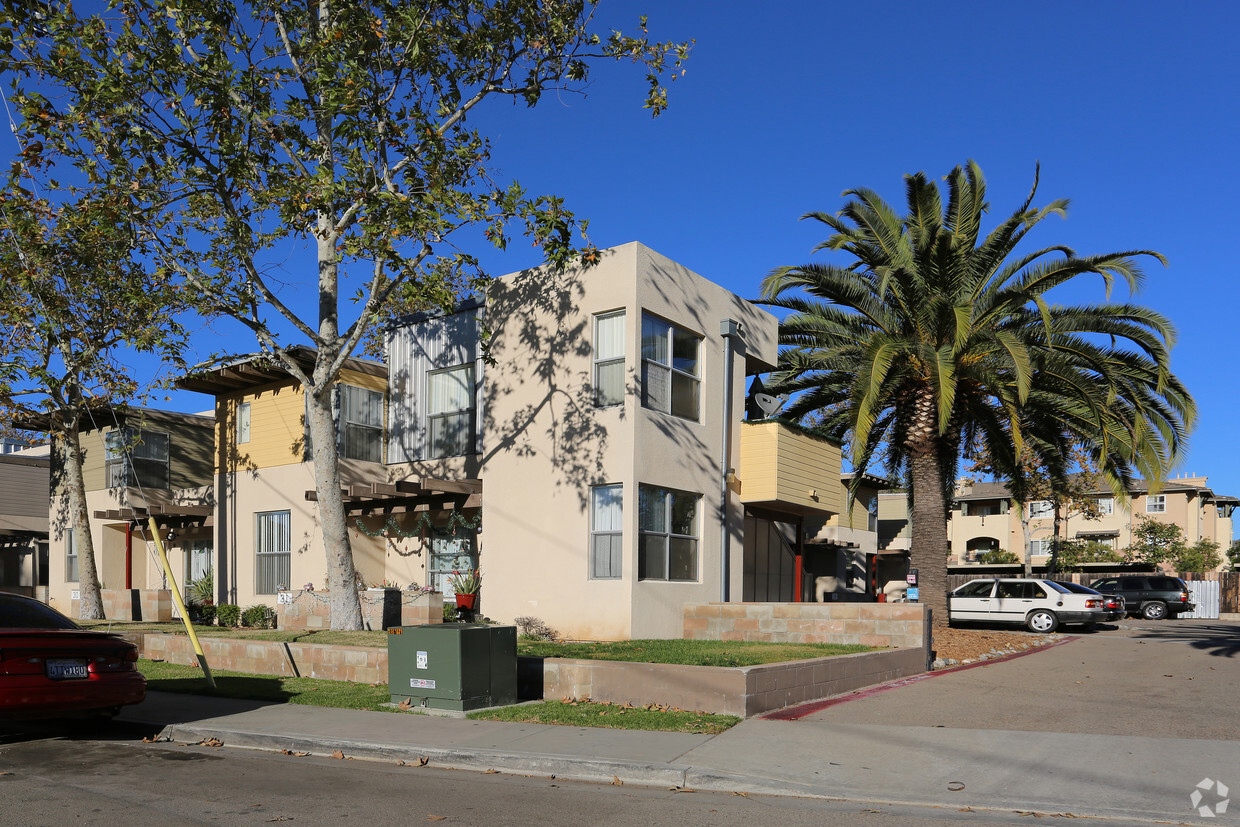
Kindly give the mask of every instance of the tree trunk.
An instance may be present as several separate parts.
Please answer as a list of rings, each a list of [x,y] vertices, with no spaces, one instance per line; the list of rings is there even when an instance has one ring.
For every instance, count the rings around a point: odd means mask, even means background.
[[[921,596],[920,601],[931,609],[934,628],[948,627],[947,601],[947,564],[949,545],[945,511],[946,505],[941,468],[936,451],[932,448],[914,453],[910,459],[910,478],[913,506],[911,520],[912,548],[910,554],[910,567],[918,569],[918,584]]]
[[[1047,577],[1053,577],[1058,573],[1059,559],[1059,537],[1061,522],[1061,507],[1059,499],[1052,498],[1053,519],[1052,540],[1052,547],[1047,567]]]
[[[1026,505],[1022,502],[1016,504],[1020,511],[1019,523],[1020,521],[1023,553],[1023,567],[1022,571],[1025,578],[1032,578],[1032,542]]]
[[[69,499],[69,525],[73,530],[78,560],[79,590],[79,618],[87,620],[104,619],[104,614],[90,525],[90,517],[86,497],[83,473],[83,457],[79,432],[76,423],[76,417],[71,417],[72,424],[65,423],[60,430],[64,477]]]
[[[329,382],[322,391],[315,393],[308,389],[307,415],[311,439],[320,530],[325,550],[327,583],[330,591],[330,629],[335,630],[361,630],[362,616],[356,581],[356,574],[341,491],[335,421],[332,406],[332,387]]]

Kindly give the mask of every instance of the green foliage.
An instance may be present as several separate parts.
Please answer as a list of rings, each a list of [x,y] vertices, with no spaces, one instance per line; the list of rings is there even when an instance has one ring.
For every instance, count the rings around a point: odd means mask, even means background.
[[[572,699],[562,699],[469,713],[466,717],[472,720],[488,720],[573,726],[583,726],[621,729],[716,734],[723,732],[741,721],[740,717],[689,711],[655,704],[636,707],[630,704],[603,703]]]
[[[584,643],[520,641],[519,654],[541,657],[553,657],[731,667],[756,665],[871,651],[868,646],[837,644],[777,644],[742,641],[719,641],[640,639],[636,640],[598,643]]]
[[[1019,562],[1019,556],[1013,552],[1001,549],[979,552],[976,556],[976,562],[983,564],[1009,564]]]
[[[458,613],[456,605],[453,603],[448,603],[444,602],[442,616],[444,622],[448,623],[457,622],[458,618]]]
[[[214,624],[217,612],[217,607],[209,603],[188,603],[187,608],[191,622],[195,624],[201,624],[210,625]]]
[[[1178,525],[1171,523],[1163,523],[1147,517],[1138,517],[1138,527],[1133,530],[1131,542],[1124,555],[1131,561],[1155,565],[1170,561],[1180,556],[1185,548],[1182,530]]]
[[[1226,552],[1227,557],[1233,570],[1240,571],[1240,539],[1232,542]]]
[[[138,668],[147,679],[147,690],[184,693],[339,708],[384,711],[389,711],[390,692],[387,686],[331,680],[241,673],[228,670],[211,670],[216,686],[212,690],[199,668],[139,659]]]
[[[265,629],[274,628],[276,620],[276,613],[271,607],[264,604],[256,604],[245,609],[241,613],[241,626]]]
[[[1219,543],[1203,538],[1192,545],[1184,548],[1171,558],[1171,563],[1174,570],[1178,572],[1208,572],[1216,570],[1223,561],[1223,556],[1220,552]]]
[[[236,627],[241,625],[241,607],[235,604],[220,604],[217,609],[217,618],[218,622],[221,627]]]
[[[209,569],[203,576],[189,583],[189,600],[192,605],[206,605],[213,604],[215,595],[214,588],[214,572]]]
[[[1082,446],[1113,490],[1122,490],[1135,472],[1158,480],[1179,451],[1196,416],[1193,398],[1170,370],[1170,349],[1176,334],[1167,317],[1132,303],[1067,306],[1052,303],[1050,290],[1085,275],[1099,275],[1109,292],[1117,278],[1133,290],[1144,280],[1138,257],[1164,258],[1145,249],[1082,257],[1060,244],[1020,254],[1015,248],[1044,219],[1067,212],[1064,199],[1033,208],[1038,179],[1025,202],[987,234],[981,232],[988,203],[981,169],[972,161],[946,175],[946,196],[924,172],[905,177],[908,212],[902,216],[870,189],[853,189],[842,211],[808,213],[832,232],[816,249],[841,253],[845,260],[776,268],[762,283],[763,302],[791,311],[780,323],[780,367],[768,392],[794,394],[785,414],[794,418],[816,415],[815,426],[823,435],[848,446],[852,468],[861,473],[879,458],[911,487],[913,566],[920,569],[927,604],[944,617],[948,539],[945,525],[959,460],[984,447],[998,477],[1010,481],[1015,499],[1024,502],[1025,474],[1021,454],[1028,449],[1053,480],[1065,478],[1072,445]]]
[[[481,575],[479,570],[475,570],[462,572],[455,570],[449,580],[449,587],[454,593],[461,594],[476,594],[479,592],[481,583]]]
[[[1124,554],[1107,545],[1094,541],[1083,542],[1077,541],[1060,541],[1057,545],[1055,570],[1064,572],[1082,571],[1085,563],[1114,562],[1119,563],[1125,560]]]

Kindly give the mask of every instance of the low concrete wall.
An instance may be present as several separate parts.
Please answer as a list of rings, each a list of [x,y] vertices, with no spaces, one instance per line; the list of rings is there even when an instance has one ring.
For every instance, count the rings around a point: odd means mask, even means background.
[[[402,591],[395,589],[359,591],[363,620],[363,628],[373,630],[380,630],[395,626],[422,625],[443,622],[443,595],[437,592]],[[289,591],[280,593],[276,608],[277,628],[292,630],[324,630],[330,628],[330,605],[328,592]]]
[[[144,621],[173,621],[173,604],[171,591],[164,589],[101,589],[101,597],[105,618],[111,620]],[[80,616],[80,600],[75,599],[70,601],[70,616],[76,618]]]
[[[272,642],[199,637],[208,663],[213,669],[230,670],[256,674],[308,677],[369,683],[387,683],[388,677],[386,649],[317,644]],[[143,657],[185,665],[197,665],[197,659],[188,636],[151,633],[142,635],[140,644]]]
[[[547,658],[544,662],[544,695],[551,700],[567,697],[643,705],[653,702],[690,710],[747,717],[811,700],[825,698],[926,671],[925,652],[919,648],[875,652],[747,667],[713,667]]]
[[[925,648],[928,638],[929,613],[922,604],[896,603],[703,603],[683,606],[683,635],[686,640],[726,640],[790,643],[834,643],[896,648]]]

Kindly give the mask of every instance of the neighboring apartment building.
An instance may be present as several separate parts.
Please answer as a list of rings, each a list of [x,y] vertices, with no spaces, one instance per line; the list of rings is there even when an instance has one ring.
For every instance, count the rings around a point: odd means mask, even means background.
[[[1095,492],[1100,515],[1097,519],[1086,519],[1080,512],[1067,509],[1061,515],[1059,540],[1092,541],[1120,550],[1127,548],[1142,517],[1180,526],[1186,543],[1192,544],[1203,538],[1215,541],[1224,549],[1232,542],[1232,515],[1239,501],[1233,497],[1217,495],[1209,486],[1207,477],[1182,476],[1167,481],[1152,495],[1146,481],[1136,481],[1129,491],[1130,498],[1127,504],[1119,502],[1108,490]],[[1000,483],[958,484],[949,527],[952,561],[957,564],[972,564],[980,552],[1002,549],[1014,552],[1023,559],[1020,513],[1011,510],[1007,487]],[[1043,500],[1027,503],[1033,566],[1045,565],[1051,552],[1054,528],[1052,504]]]
[[[205,416],[139,408],[120,408],[94,411],[89,428],[82,431],[83,472],[97,571],[104,590],[168,588],[149,530],[148,517],[155,516],[176,577],[191,577],[209,567],[212,551],[211,522],[214,511],[212,476],[213,419]],[[49,603],[71,617],[76,616],[79,587],[78,539],[69,523],[68,494],[63,481],[63,447],[54,442],[51,456],[49,566]]]
[[[48,561],[48,500],[50,464],[46,446],[6,452],[0,456],[0,590],[46,599],[46,589],[49,582]]]
[[[743,422],[746,376],[772,370],[778,353],[776,317],[636,242],[603,252],[600,263],[586,270],[528,270],[494,280],[484,302],[466,302],[451,314],[423,314],[403,320],[387,330],[387,366],[353,359],[345,368],[339,390],[341,471],[356,566],[365,584],[430,585],[449,595],[453,570],[482,569],[481,613],[500,621],[535,615],[572,638],[680,637],[685,602],[812,599],[816,570],[806,536],[845,508],[838,446],[777,421]],[[298,384],[281,369],[250,361],[184,380],[180,385],[216,396],[216,561],[222,597],[240,603],[278,601],[281,588],[323,587],[325,567],[314,502],[313,459],[305,452],[304,397]]]

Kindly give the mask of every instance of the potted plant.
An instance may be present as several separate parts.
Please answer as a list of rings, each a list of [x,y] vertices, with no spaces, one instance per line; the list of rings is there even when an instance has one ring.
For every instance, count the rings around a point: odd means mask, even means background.
[[[480,571],[476,569],[467,572],[454,571],[449,580],[449,586],[454,592],[458,607],[472,610],[476,605],[481,580]]]

